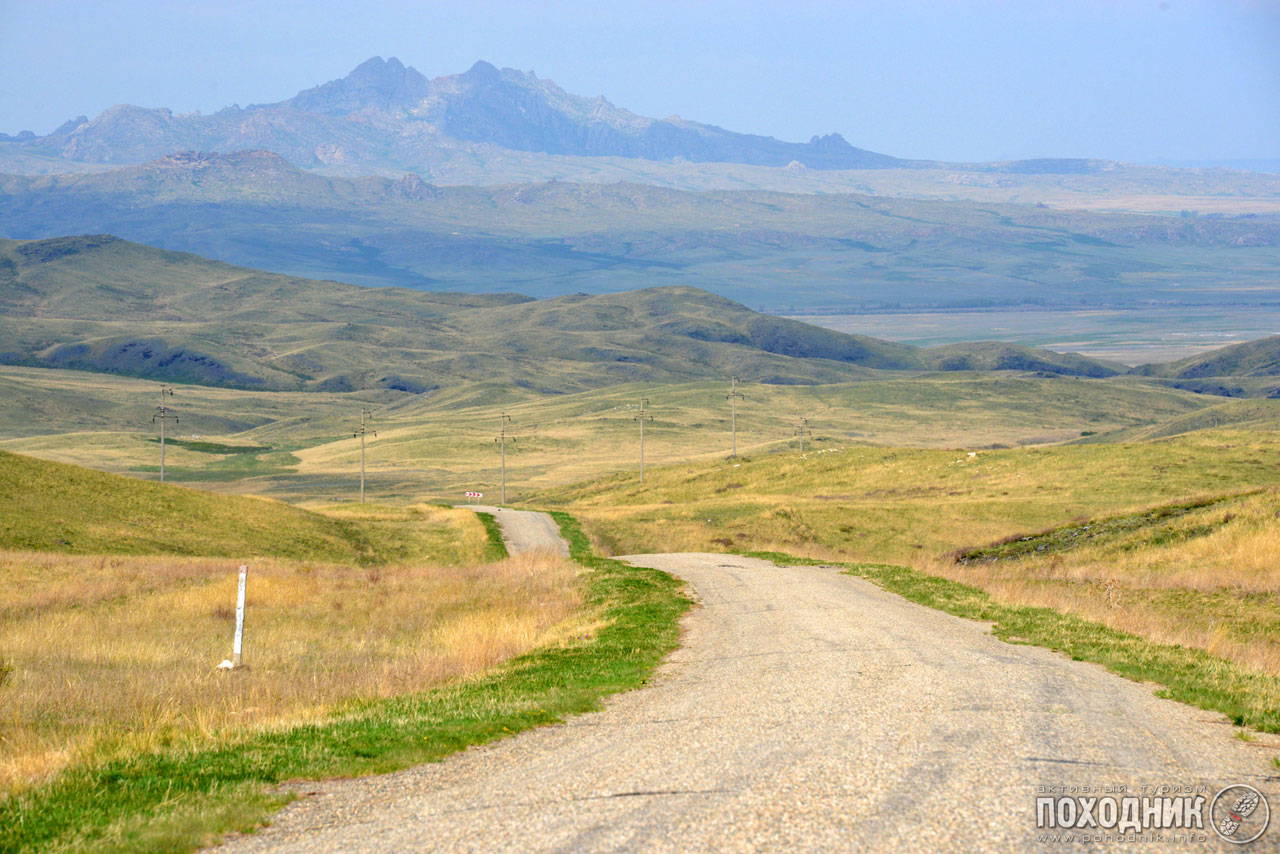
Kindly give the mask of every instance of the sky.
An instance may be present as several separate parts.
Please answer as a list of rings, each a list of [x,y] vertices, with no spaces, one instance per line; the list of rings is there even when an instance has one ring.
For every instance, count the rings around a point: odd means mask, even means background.
[[[430,77],[464,71],[478,59],[537,73],[580,95],[604,95],[615,104],[650,117],[672,115],[797,142],[836,130],[858,147],[904,157],[972,162],[1042,156],[1099,157],[1137,162],[1204,162],[1280,157],[1280,0],[1155,0],[810,2],[610,2],[606,0],[353,2],[100,0],[0,0],[0,132],[48,132],[65,120],[121,103],[207,113],[228,105],[272,102],[347,73],[369,56],[395,56]]]

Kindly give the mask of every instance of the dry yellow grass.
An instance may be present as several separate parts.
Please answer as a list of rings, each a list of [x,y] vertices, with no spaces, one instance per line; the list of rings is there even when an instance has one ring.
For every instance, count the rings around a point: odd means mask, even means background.
[[[372,568],[286,561],[255,561],[249,569],[244,670],[221,672],[215,666],[230,655],[238,564],[226,559],[62,555],[0,552],[0,659],[14,668],[0,688],[0,795],[44,779],[72,763],[183,740],[222,737],[238,729],[311,719],[331,713],[349,702],[404,693],[481,672],[574,628],[579,602],[575,565],[550,554],[521,555],[496,564],[444,568],[415,565]]]
[[[1047,607],[1074,614],[1160,642],[1201,649],[1262,672],[1280,675],[1280,566],[1275,559],[1280,550],[1280,495],[1265,493],[1198,510],[1160,528],[1161,542],[1152,542],[1152,530],[1076,548],[1053,556],[961,564],[942,558],[919,561],[918,569],[977,586],[1004,603]]]

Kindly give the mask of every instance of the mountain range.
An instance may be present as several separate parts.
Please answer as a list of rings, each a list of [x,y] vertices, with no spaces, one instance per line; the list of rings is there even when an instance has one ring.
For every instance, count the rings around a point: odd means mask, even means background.
[[[212,114],[176,114],[169,110],[118,104],[95,118],[75,117],[44,137],[26,133],[0,138],[0,147],[31,156],[94,164],[139,163],[180,150],[224,152],[252,149],[272,150],[302,168],[339,167],[367,172],[397,169],[424,173],[442,150],[468,150],[480,146],[546,154],[719,162],[818,169],[858,169],[918,165],[910,161],[855,148],[837,133],[814,137],[806,143],[783,142],[773,138],[736,132],[675,117],[656,119],[636,115],[603,99],[573,95],[536,75],[477,62],[466,73],[430,79],[394,58],[373,57],[347,75],[277,103],[227,107]],[[1028,169],[1090,170],[1089,160],[1024,166]]]
[[[120,103],[95,117],[75,116],[47,135],[0,133],[0,171],[24,175],[70,172],[141,163],[180,151],[231,152],[257,149],[275,152],[300,168],[342,175],[414,173],[441,183],[496,183],[557,177],[570,180],[637,180],[671,186],[768,186],[783,181],[782,189],[795,189],[816,173],[855,170],[842,180],[846,189],[860,189],[856,172],[908,170],[920,174],[928,193],[1020,185],[1048,177],[1075,182],[1118,178],[1129,189],[1141,184],[1172,185],[1180,192],[1213,191],[1224,184],[1238,190],[1239,179],[1220,169],[1206,183],[1204,171],[1135,167],[1099,159],[1053,158],[970,164],[905,159],[857,148],[836,132],[813,136],[806,142],[788,142],[671,116],[663,119],[640,116],[599,97],[578,96],[537,75],[478,61],[467,72],[430,79],[394,58],[372,57],[344,76],[275,103],[229,106],[209,115]],[[736,171],[720,174],[682,168],[681,164],[736,165]],[[1276,182],[1272,176],[1258,184],[1270,196]]]

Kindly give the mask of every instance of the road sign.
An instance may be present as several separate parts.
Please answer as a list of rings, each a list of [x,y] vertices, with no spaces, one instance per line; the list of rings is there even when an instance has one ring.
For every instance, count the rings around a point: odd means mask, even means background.
[[[469,491],[465,493],[466,497],[471,498],[483,498],[483,493],[479,492]]]

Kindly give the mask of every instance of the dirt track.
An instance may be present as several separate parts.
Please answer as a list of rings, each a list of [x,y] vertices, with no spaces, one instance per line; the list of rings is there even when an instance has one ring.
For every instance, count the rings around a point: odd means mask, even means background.
[[[676,554],[632,558],[687,578],[702,604],[687,616],[685,641],[647,688],[613,698],[606,710],[460,754],[443,762],[377,778],[304,785],[308,795],[287,809],[269,830],[234,841],[227,851],[391,851],[802,850],[911,851],[1276,850],[1279,827],[1248,849],[1227,846],[1206,826],[1207,843],[1067,844],[1038,840],[1035,806],[1037,786],[1124,786],[1201,785],[1211,794],[1227,783],[1250,782],[1280,805],[1269,759],[1277,750],[1275,738],[1241,743],[1224,717],[1154,697],[1153,690],[1040,648],[1006,644],[991,637],[985,626],[917,606],[832,569],[777,567],[765,562],[721,555]]]
[[[481,505],[467,505],[463,509],[492,514],[499,525],[509,552],[514,554],[526,551],[545,549],[553,550],[565,556],[569,554],[568,546],[561,537],[558,527],[552,518],[545,513],[515,510]]]

